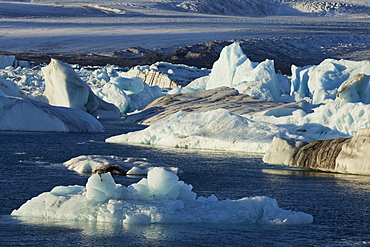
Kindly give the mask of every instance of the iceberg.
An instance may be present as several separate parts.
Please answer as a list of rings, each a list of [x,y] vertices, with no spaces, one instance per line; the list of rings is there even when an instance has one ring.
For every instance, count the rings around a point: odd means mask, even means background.
[[[130,99],[126,93],[120,88],[115,84],[111,83],[108,83],[103,86],[99,88],[96,87],[92,88],[93,92],[100,98],[105,101],[113,104],[117,107],[122,114],[126,114],[129,110]]]
[[[149,161],[147,158],[138,158],[130,157],[126,158],[110,155],[82,155],[71,159],[63,163],[69,170],[73,170],[80,174],[97,173],[105,173],[109,171],[112,175],[147,175],[148,171],[156,167],[163,167],[177,175],[179,171],[177,167],[170,167],[166,164],[160,164]]]
[[[347,80],[338,88],[338,92],[336,96],[336,100],[339,100],[349,102],[362,102],[368,104],[370,103],[370,76],[368,75],[362,74],[358,74],[352,77],[351,77]]]
[[[328,59],[315,66],[307,66],[300,68],[292,65],[291,96],[296,93],[301,97],[307,97],[311,98],[313,103],[316,104],[321,103],[329,99],[335,100],[338,93],[343,90],[343,87],[347,87],[350,82],[348,80],[361,74],[369,76],[370,74],[370,61],[357,61]],[[369,84],[368,77],[364,77],[362,82],[353,84],[352,88],[358,87],[365,90],[367,94]],[[370,103],[370,102],[366,95],[361,97],[358,97],[356,102]],[[355,100],[354,96],[349,99],[350,103]]]
[[[156,85],[162,88],[173,88],[184,87],[190,82],[200,77],[207,76],[210,72],[210,70],[203,68],[201,69],[194,67],[181,64],[173,64],[165,62],[157,62],[151,65],[137,66],[130,69],[129,71],[120,73],[121,76],[130,78],[133,77],[139,77],[146,83],[150,86]]]
[[[102,79],[101,85],[92,87],[93,92],[104,101],[111,103],[117,106],[121,113],[124,114],[138,110],[142,110],[144,107],[157,98],[163,96],[161,88],[155,85],[154,86],[150,86],[146,83],[139,77],[124,77],[130,74],[123,72],[115,71],[113,74],[112,70],[110,73],[104,73],[104,79]],[[92,80],[91,78],[88,80]]]
[[[194,148],[213,149],[248,152],[262,153],[266,152],[268,147],[274,136],[299,137],[291,134],[287,129],[266,122],[249,120],[245,117],[232,113],[224,109],[219,109],[211,111],[185,114],[181,111],[174,114],[169,118],[155,123],[143,130],[106,138],[106,142],[115,143],[123,143],[153,145],[188,148]]]
[[[335,161],[335,172],[345,173],[358,174],[366,175],[370,175],[370,169],[369,160],[370,156],[368,150],[368,146],[370,142],[370,129],[369,128],[365,129],[359,129],[350,140],[350,141],[344,144],[337,157]]]
[[[109,222],[128,225],[141,224],[186,224],[190,223],[217,224],[274,224],[278,225],[299,224],[308,224],[313,222],[313,215],[279,208],[276,200],[265,196],[245,197],[238,200],[220,200],[214,195],[207,197],[197,197],[196,193],[192,191],[193,187],[179,180],[178,176],[162,168],[154,168],[148,172],[147,178],[143,178],[138,182],[126,187],[120,184],[116,184],[110,173],[92,175],[85,186],[57,186],[49,192],[45,192],[33,198],[11,213],[14,216],[22,216],[91,222]]]
[[[368,161],[370,157],[368,152],[367,152],[370,141],[370,128],[362,129],[355,132],[353,137],[349,138],[339,138],[327,140],[318,140],[307,143],[303,143],[292,139],[275,138],[270,146],[263,159],[263,161],[270,164],[285,165],[312,169],[329,172],[368,175],[370,175],[370,168]]]
[[[87,84],[80,79],[80,78],[69,64],[63,63],[56,59],[52,59],[48,66],[42,68],[45,78],[45,88],[44,95],[48,103],[52,105],[61,106],[79,109],[87,112],[96,117],[103,118],[119,118],[121,114],[118,108],[114,105],[104,101],[95,95]]]
[[[250,116],[251,119],[255,121],[261,121],[268,122],[275,125],[289,129],[293,133],[303,135],[308,140],[320,140],[331,139],[339,137],[348,137],[352,136],[354,132],[362,128],[370,128],[370,123],[368,120],[370,117],[370,105],[362,103],[353,103],[342,101],[332,101],[314,108],[312,113],[307,113],[300,109],[293,111],[292,115],[278,117],[270,116]]]
[[[13,66],[15,62],[16,61],[15,56],[0,56],[0,69],[3,69],[9,66]]]
[[[279,80],[276,74],[274,66],[274,61],[270,60],[266,60],[260,63],[250,61],[244,53],[238,43],[234,43],[222,49],[219,59],[214,64],[210,73],[209,80],[206,85],[206,89],[210,89],[225,86],[238,89],[237,90],[241,93],[260,98],[271,100],[278,100],[281,95],[279,84]]]
[[[18,97],[26,98],[26,97],[17,85],[12,81],[0,78],[0,90],[2,91],[4,95]]]
[[[0,130],[15,131],[46,131],[69,132],[103,132],[103,127],[98,120],[89,114],[77,109],[51,106],[41,102],[32,100],[28,100],[21,98],[1,96],[1,90],[0,93]]]

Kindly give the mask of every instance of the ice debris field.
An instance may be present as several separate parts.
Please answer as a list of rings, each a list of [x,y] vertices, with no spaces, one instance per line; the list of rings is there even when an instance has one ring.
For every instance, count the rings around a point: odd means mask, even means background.
[[[216,196],[212,195],[208,197],[197,197],[196,193],[192,191],[192,186],[179,180],[178,176],[162,168],[154,168],[148,172],[148,177],[126,187],[120,184],[116,184],[110,173],[96,174],[92,175],[85,186],[59,186],[28,201],[17,210],[12,211],[13,216],[26,216],[50,218],[68,220],[111,222],[126,224],[151,224],[155,223],[172,224],[204,223],[253,224],[305,224],[312,223],[313,219],[311,215],[301,212],[296,212],[279,208],[275,199],[263,196],[247,197],[236,200],[218,200]]]
[[[15,62],[3,58],[0,71],[1,113],[4,117],[0,125],[0,130],[45,131],[104,131],[98,119],[123,117],[128,115],[143,114],[145,107],[155,99],[183,93],[189,93],[226,87],[236,88],[239,93],[268,101],[295,102],[302,104],[292,107],[287,104],[271,110],[239,115],[230,110],[218,109],[207,111],[198,111],[192,108],[192,99],[182,102],[185,111],[180,111],[163,120],[153,123],[146,129],[108,138],[107,142],[153,145],[176,147],[214,149],[264,153],[275,135],[305,141],[351,136],[355,130],[369,127],[370,80],[370,62],[327,59],[318,64],[301,67],[291,66],[292,75],[281,75],[274,70],[274,60],[266,60],[260,63],[251,61],[243,52],[238,43],[233,43],[222,50],[219,58],[210,70],[166,63],[157,63],[150,66],[137,66],[133,68],[122,68],[112,65],[101,67],[81,67],[77,65],[71,65],[52,59],[49,65],[43,67],[5,66]],[[175,82],[171,77],[177,73],[177,80],[183,84],[187,79],[185,71],[192,75],[186,87],[176,86],[172,89],[156,86],[165,80]],[[151,87],[144,81],[149,73],[156,73],[162,76],[150,81]],[[195,81],[193,73],[198,73],[199,77]],[[227,105],[228,101],[223,101],[223,106]],[[220,103],[221,98],[213,103]],[[36,118],[34,112],[39,112]]]
[[[101,67],[84,67],[66,64],[54,59],[47,65],[30,67],[27,63],[14,61],[14,57],[2,57],[0,75],[0,98],[1,130],[26,131],[100,132],[105,130],[98,119],[115,119],[145,113],[145,106],[162,97],[174,97],[178,94],[201,92],[207,90],[225,90],[229,87],[236,89],[239,95],[246,94],[252,96],[250,106],[258,99],[268,102],[291,102],[272,109],[240,115],[223,108],[206,111],[192,109],[192,98],[182,103],[186,111],[179,111],[165,119],[153,123],[145,129],[107,138],[107,142],[153,145],[175,147],[216,149],[248,152],[265,153],[275,136],[292,138],[303,141],[349,136],[361,128],[369,128],[369,94],[370,62],[328,59],[317,65],[311,65],[301,68],[292,65],[292,76],[278,74],[274,68],[274,61],[269,60],[259,63],[250,61],[238,44],[238,42],[224,48],[211,70],[201,70],[183,65],[174,65],[167,63],[157,63],[150,66],[123,68],[112,65]],[[150,163],[142,159],[127,159],[105,156],[80,156],[64,163],[67,167],[81,173],[96,173],[89,178],[86,186],[59,186],[28,201],[11,215],[28,216],[73,220],[118,222],[125,224],[174,223],[226,223],[269,224],[304,224],[313,222],[312,216],[304,213],[284,210],[277,206],[276,200],[262,196],[220,201],[215,196],[199,197],[192,191],[192,187],[179,180],[176,168]],[[127,187],[116,184],[104,165],[108,163],[122,169],[124,173],[146,175],[147,177]],[[186,79],[186,72],[178,75],[182,82],[188,80],[188,86],[168,88],[158,86],[163,78],[167,80],[178,71],[199,72],[199,78]],[[162,75],[148,85],[145,81],[145,75],[158,72]],[[228,104],[227,96],[214,100],[214,104]]]

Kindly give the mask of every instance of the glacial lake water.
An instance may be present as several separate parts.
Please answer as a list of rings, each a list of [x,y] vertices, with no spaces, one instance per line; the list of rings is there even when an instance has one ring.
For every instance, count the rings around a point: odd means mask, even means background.
[[[107,132],[103,133],[60,133],[0,132],[0,246],[357,246],[370,245],[370,176],[347,175],[300,170],[264,164],[260,156],[241,153],[176,149],[169,149],[104,143],[105,138],[137,127],[119,123],[106,121]],[[77,156],[88,154],[115,155],[125,157],[145,157],[155,162],[164,162],[170,165],[179,167],[183,172],[179,176],[182,181],[193,186],[198,196],[216,195],[220,199],[237,199],[248,196],[268,196],[276,199],[281,208],[305,212],[314,216],[313,224],[284,226],[278,225],[203,224],[169,225],[160,224],[127,226],[107,223],[93,223],[11,217],[10,213],[31,198],[60,185],[85,185],[88,177],[66,169],[61,163]],[[116,183],[127,185],[139,181],[137,177],[115,177]]]

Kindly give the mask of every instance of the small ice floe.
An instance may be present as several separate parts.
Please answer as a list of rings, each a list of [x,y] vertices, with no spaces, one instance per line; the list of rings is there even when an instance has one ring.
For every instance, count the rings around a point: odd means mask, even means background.
[[[168,224],[208,223],[237,224],[307,224],[313,222],[313,217],[308,214],[279,208],[276,200],[265,196],[245,197],[238,200],[219,200],[216,196],[204,197],[197,197],[196,193],[192,191],[193,187],[179,180],[178,176],[160,167],[149,170],[147,178],[143,178],[137,183],[132,184],[127,187],[116,183],[110,173],[94,174],[88,179],[86,186],[57,186],[49,192],[42,193],[28,201],[18,209],[12,212],[12,216],[23,216],[92,222],[108,222],[124,224],[151,224],[155,223]]]
[[[148,171],[154,167],[163,167],[167,170],[173,172],[171,173],[177,174],[179,171],[177,167],[171,167],[166,164],[162,163],[155,163],[150,161],[146,158],[137,158],[131,157],[125,158],[116,156],[102,155],[82,155],[71,159],[63,163],[68,169],[73,170],[80,174],[97,173],[105,173],[109,172],[113,175],[147,175]]]

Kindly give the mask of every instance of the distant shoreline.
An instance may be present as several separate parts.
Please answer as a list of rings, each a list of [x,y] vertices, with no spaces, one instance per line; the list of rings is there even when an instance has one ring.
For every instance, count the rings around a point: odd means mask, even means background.
[[[0,51],[0,55],[14,55],[18,61],[27,61],[33,64],[38,64],[49,63],[51,57],[70,64],[77,64],[83,66],[95,66],[116,65],[123,68],[130,68],[139,65],[151,65],[157,62],[166,62],[174,64],[183,64],[194,67],[211,69],[214,63],[219,57],[220,52],[222,48],[229,45],[234,42],[239,42],[244,52],[252,61],[261,62],[267,59],[274,60],[275,69],[286,75],[291,75],[291,67],[293,64],[297,66],[316,65],[328,58],[352,60],[357,61],[366,60],[370,60],[370,47],[369,45],[370,37],[366,35],[310,35],[306,36],[261,38],[234,40],[225,41],[223,40],[205,42],[183,47],[168,49],[163,48],[151,49],[145,49],[141,47],[133,47],[125,50],[112,52],[108,54],[82,53],[23,53]]]

